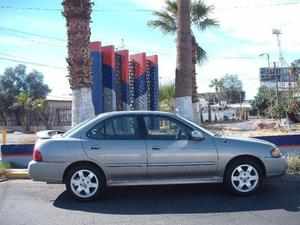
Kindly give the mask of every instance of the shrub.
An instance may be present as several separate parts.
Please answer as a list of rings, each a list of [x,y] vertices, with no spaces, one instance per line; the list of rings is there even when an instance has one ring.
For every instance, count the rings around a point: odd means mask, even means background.
[[[292,174],[299,173],[300,173],[300,156],[298,155],[290,155],[287,157],[288,167],[288,172]]]
[[[11,168],[11,165],[8,163],[0,163],[0,177],[6,174],[6,170]]]

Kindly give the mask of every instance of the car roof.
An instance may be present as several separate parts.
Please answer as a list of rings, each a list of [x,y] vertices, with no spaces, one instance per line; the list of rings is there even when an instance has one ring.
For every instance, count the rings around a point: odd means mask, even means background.
[[[103,113],[98,115],[98,117],[114,116],[117,115],[142,115],[146,114],[157,115],[164,115],[175,116],[175,114],[167,112],[157,111],[150,111],[144,110],[146,111],[116,111]]]

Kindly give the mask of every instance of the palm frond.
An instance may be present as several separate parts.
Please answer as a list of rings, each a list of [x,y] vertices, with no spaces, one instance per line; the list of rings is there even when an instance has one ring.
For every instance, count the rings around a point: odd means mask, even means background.
[[[166,11],[172,13],[173,16],[176,17],[177,17],[178,9],[177,1],[175,0],[166,0],[165,2],[166,6],[164,7]]]
[[[202,30],[206,30],[206,29],[215,27],[215,28],[219,27],[219,24],[217,20],[215,19],[211,19],[207,18],[202,21],[199,21],[196,26],[197,26],[198,29],[204,31]]]
[[[219,25],[218,21],[215,19],[213,19],[209,18],[209,14],[214,10],[214,7],[212,6],[206,6],[204,2],[200,0],[196,0],[198,1],[193,1],[191,4],[191,24],[197,27],[198,29],[203,30],[204,30],[211,27],[218,27]]]
[[[154,29],[154,28],[158,28],[162,30],[163,33],[175,33],[177,29],[177,25],[176,18],[172,17],[167,11],[154,11],[152,14],[158,18],[155,20],[151,20],[148,22],[148,26]]]
[[[202,64],[206,62],[208,60],[206,51],[200,46],[199,45],[197,42],[195,48],[196,52],[195,50],[196,56],[196,60],[197,64],[201,65]]]

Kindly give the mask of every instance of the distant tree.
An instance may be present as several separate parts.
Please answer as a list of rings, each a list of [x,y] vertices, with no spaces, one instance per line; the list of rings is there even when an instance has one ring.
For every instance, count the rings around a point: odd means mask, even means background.
[[[300,59],[293,61],[293,63],[291,63],[291,66],[290,71],[292,76],[295,77],[295,86],[296,90],[294,90],[299,92],[300,90],[300,69],[299,71],[300,65]]]
[[[27,73],[29,74],[25,77],[26,87],[24,91],[25,91],[29,92],[31,97],[34,99],[45,99],[46,97],[50,92],[51,91],[47,84],[44,83],[44,75],[41,73],[35,70],[31,71],[33,72]]]
[[[26,133],[30,131],[29,122],[29,116],[32,106],[32,99],[29,92],[21,92],[15,97],[15,101],[13,105],[10,108],[14,110],[19,110],[20,114],[21,114],[22,118],[21,122],[23,127],[23,131]]]
[[[221,81],[217,79],[213,79],[212,81],[211,79],[211,82],[209,86],[211,88],[215,88],[215,93],[217,97],[218,103],[220,106],[221,96],[220,90],[222,89],[222,85]]]
[[[225,76],[220,79],[220,86],[218,86],[220,95],[223,97],[221,98],[225,100],[229,103],[239,103],[244,100],[245,96],[245,92],[243,90],[243,85],[241,80],[239,80],[237,75],[230,75],[226,74]]]
[[[294,60],[292,64],[294,64],[299,67],[300,67],[300,59],[296,59],[298,60]]]
[[[259,89],[257,94],[251,104],[252,109],[256,110],[257,111],[257,115],[266,115],[267,113],[267,111],[270,106],[275,104],[274,98],[270,98],[270,96],[275,96],[275,90],[270,88],[266,86],[261,86]]]
[[[43,74],[35,70],[29,73],[26,73],[26,65],[19,65],[14,68],[11,67],[6,69],[3,74],[0,74],[0,114],[3,118],[5,122],[7,117],[12,111],[8,108],[15,103],[15,99],[21,92],[25,92],[29,93],[30,97],[33,99],[45,99],[47,95],[51,91],[47,84],[44,83],[44,78]],[[16,115],[16,119],[19,120],[18,114],[20,114],[19,109],[17,109],[14,111]]]
[[[51,127],[49,123],[49,109],[47,105],[47,104],[44,99],[33,99],[31,103],[32,110],[37,113],[42,120],[47,130],[51,129]]]
[[[175,87],[175,84],[173,83],[165,85],[164,85],[159,89],[160,105],[160,110],[162,111],[173,112],[174,106]]]

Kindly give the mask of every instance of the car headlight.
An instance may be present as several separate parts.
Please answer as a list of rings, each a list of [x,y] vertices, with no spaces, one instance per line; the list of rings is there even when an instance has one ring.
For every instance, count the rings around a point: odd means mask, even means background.
[[[278,147],[274,148],[271,152],[271,156],[275,158],[278,158],[282,156],[282,154],[279,148]]]

